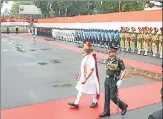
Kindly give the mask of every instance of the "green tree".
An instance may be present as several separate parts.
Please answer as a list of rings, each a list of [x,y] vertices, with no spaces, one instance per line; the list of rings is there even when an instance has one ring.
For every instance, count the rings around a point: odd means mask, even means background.
[[[41,12],[45,18],[50,17],[50,6],[51,2],[45,1],[36,1],[32,3],[37,6],[39,9],[40,7]]]
[[[140,1],[139,2],[135,1],[124,1],[126,2],[122,2],[122,10],[123,12],[134,11],[142,11],[144,9],[145,5],[145,3]]]
[[[60,0],[58,1],[49,2],[47,1],[41,1],[33,2],[37,7],[41,9],[43,17],[45,18],[48,17],[68,17],[80,15],[98,14],[102,14],[109,13],[119,12],[119,1],[103,1],[103,6],[101,10],[100,4],[100,0],[90,1],[82,1],[84,0],[76,1],[70,1]],[[122,1],[122,10],[123,12],[132,11],[139,11],[143,10],[145,5],[144,2],[130,1]]]

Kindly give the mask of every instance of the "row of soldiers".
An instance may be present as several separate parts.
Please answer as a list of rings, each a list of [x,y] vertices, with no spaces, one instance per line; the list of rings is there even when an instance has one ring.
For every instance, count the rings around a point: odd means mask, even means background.
[[[57,39],[58,40],[62,40],[71,42],[75,42],[75,37],[76,33],[75,29],[61,29],[57,28],[59,29],[52,29],[52,35],[55,41]]]
[[[121,47],[121,51],[129,52],[132,53],[136,53],[139,55],[141,54],[146,56],[147,55],[152,55],[153,57],[160,56],[158,57],[162,58],[162,29],[160,29],[161,33],[159,35],[158,32],[159,31],[157,28],[153,28],[143,27],[144,28],[139,27],[138,30],[140,31],[136,32],[136,28],[132,27],[131,28],[131,29],[127,27],[121,27],[121,31],[120,32],[117,30],[111,30],[91,29],[62,29],[60,28],[52,29],[52,34],[54,39],[57,39],[72,42],[81,43],[88,42],[88,41],[92,43],[92,45],[100,47],[106,47],[106,48],[110,47],[110,44]]]
[[[118,30],[102,30],[98,29],[100,30],[94,29],[61,29],[57,28],[59,29],[53,29],[52,32],[53,38],[56,39],[63,40],[67,41],[74,42],[81,44],[87,42],[91,42],[92,44],[92,45],[100,47],[108,47],[106,48],[110,47],[111,41],[113,45],[118,46],[116,45],[120,46],[120,32],[119,34]]]
[[[38,33],[36,33],[34,32],[36,34],[40,36],[51,37],[52,37],[52,29],[51,28],[47,28],[39,27],[40,28],[31,27],[31,29],[29,29],[29,32],[33,32],[33,30],[34,28],[35,30],[34,31],[37,30],[36,32]]]
[[[162,39],[163,35],[163,28],[160,28],[160,34],[159,32],[158,34],[159,30],[158,28],[154,28],[150,27],[151,28],[145,27],[138,27],[139,32],[137,33],[135,33],[136,29],[133,27],[131,27],[132,32],[131,33],[129,32],[130,28],[126,27],[122,27],[121,30],[121,50],[124,51],[130,52],[134,53],[136,51],[138,55],[142,54],[146,56],[149,55],[153,56],[154,57],[158,57],[162,58],[162,53],[163,43]]]

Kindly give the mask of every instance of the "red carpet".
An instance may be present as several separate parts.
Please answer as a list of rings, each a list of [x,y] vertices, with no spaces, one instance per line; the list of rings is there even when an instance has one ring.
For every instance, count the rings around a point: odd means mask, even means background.
[[[146,63],[139,61],[129,59],[121,57],[121,58],[127,66],[131,66],[136,68],[140,68],[140,69],[155,73],[160,74],[162,74],[162,67],[160,66],[155,65],[147,63]],[[81,52],[81,48],[78,48],[74,46],[69,46],[59,43],[54,42],[52,41],[48,41],[38,38],[36,38],[37,41],[46,43],[54,45],[60,47],[71,50],[77,52]],[[107,55],[106,54],[97,52],[97,57],[106,59],[107,57]],[[23,35],[19,35],[29,39],[33,40],[33,37],[30,36],[25,34],[21,34]]]
[[[27,106],[16,108],[4,110],[1,111],[1,115],[2,119],[94,119],[98,118],[99,113],[103,112],[104,97],[102,93],[99,103],[99,106],[95,109],[88,108],[91,102],[92,97],[90,96],[83,96],[83,97],[80,103],[80,107],[79,109],[75,109],[71,108],[66,104],[69,102],[73,102],[74,98],[65,99],[61,100],[48,102],[40,104],[38,104]],[[132,87],[124,89],[119,90],[119,97],[125,102],[129,105],[128,111],[129,110],[131,110],[145,106],[160,102],[160,96],[161,98],[160,90],[162,86],[162,82],[158,82],[160,83],[156,83],[145,85]],[[111,114],[116,114],[117,108],[112,102],[111,105]]]

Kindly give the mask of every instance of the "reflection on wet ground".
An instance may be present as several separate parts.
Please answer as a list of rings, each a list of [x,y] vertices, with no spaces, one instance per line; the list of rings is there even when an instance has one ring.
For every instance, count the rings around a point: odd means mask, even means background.
[[[37,64],[42,65],[47,65],[49,63],[44,62],[40,62]]]
[[[62,63],[58,60],[50,60],[48,61],[52,64]],[[49,63],[44,62],[40,62],[37,64],[42,65],[47,65]]]
[[[41,49],[28,49],[31,51],[43,50],[44,51],[48,50],[52,50],[52,48],[45,48]]]
[[[29,50],[31,51],[35,51],[37,50],[31,49]]]
[[[73,85],[69,83],[65,83],[67,84],[53,84],[52,87],[57,88],[72,87]]]
[[[58,63],[62,63],[58,60],[50,60],[50,62],[54,64],[55,62],[55,64]]]
[[[14,47],[18,50],[17,51],[24,53],[27,52],[25,51],[20,47]]]
[[[52,50],[52,48],[42,48],[44,49],[40,49],[43,50]]]

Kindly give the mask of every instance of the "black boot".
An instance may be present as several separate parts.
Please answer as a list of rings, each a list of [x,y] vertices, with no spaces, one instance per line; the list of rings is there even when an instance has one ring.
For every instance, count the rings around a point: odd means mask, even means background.
[[[110,109],[109,111],[105,111],[98,116],[100,117],[110,116]]]
[[[128,105],[126,104],[123,108],[121,114],[122,115],[124,115],[127,111]]]
[[[93,103],[90,105],[90,108],[94,108],[94,107],[98,106],[98,103],[91,102]]]
[[[67,104],[76,108],[80,107],[79,106],[78,104],[70,103]]]

